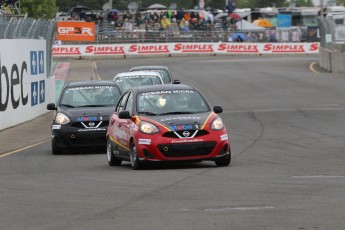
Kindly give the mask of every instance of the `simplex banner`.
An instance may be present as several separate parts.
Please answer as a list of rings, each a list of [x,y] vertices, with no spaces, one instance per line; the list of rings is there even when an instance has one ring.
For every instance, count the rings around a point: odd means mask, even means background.
[[[53,57],[66,56],[104,56],[108,55],[112,56],[141,55],[162,55],[195,54],[272,54],[315,54],[319,52],[320,43],[317,42],[313,43],[154,43],[132,44],[110,44],[88,45],[53,45]]]

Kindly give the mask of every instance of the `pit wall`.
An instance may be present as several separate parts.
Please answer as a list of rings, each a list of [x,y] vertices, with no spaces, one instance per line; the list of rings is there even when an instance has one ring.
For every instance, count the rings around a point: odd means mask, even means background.
[[[54,97],[55,83],[53,78],[47,72],[47,63],[46,40],[41,39],[37,40],[33,39],[1,39],[0,42],[0,113],[0,130],[2,130],[33,119],[47,112],[46,105],[50,102],[54,102]]]
[[[318,42],[312,43],[221,43],[169,43],[121,44],[109,44],[87,45],[54,45],[52,54],[55,59],[73,58],[78,59],[111,58],[143,57],[144,56],[180,56],[203,55],[222,55],[245,54],[318,54],[320,45]]]

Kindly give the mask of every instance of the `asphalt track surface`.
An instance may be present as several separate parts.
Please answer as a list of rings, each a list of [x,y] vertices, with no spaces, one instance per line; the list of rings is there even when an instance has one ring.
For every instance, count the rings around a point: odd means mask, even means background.
[[[106,60],[82,60],[70,61],[68,80],[88,79],[97,75],[102,79],[112,79],[114,75],[136,65],[167,65],[176,78],[201,90],[212,105],[222,105],[224,110],[221,115],[229,131],[233,158],[230,166],[218,168],[211,162],[154,165],[139,171],[133,171],[127,162],[118,167],[109,167],[104,153],[82,152],[57,156],[51,154],[49,138],[50,114],[27,123],[1,132],[1,147],[9,136],[15,140],[12,149],[0,152],[0,229],[117,229],[183,230],[238,229],[258,230],[305,229],[345,229],[345,78],[344,74],[333,74],[320,71],[314,63],[319,59],[315,55],[298,56],[254,56],[158,58]],[[98,66],[96,75],[92,70],[92,66]]]

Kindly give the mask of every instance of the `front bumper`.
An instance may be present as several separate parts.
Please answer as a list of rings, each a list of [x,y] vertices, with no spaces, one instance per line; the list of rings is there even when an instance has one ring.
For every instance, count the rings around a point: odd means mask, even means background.
[[[226,156],[230,154],[230,144],[226,132],[218,132],[218,135],[208,135],[207,137],[199,138],[186,138],[178,139],[174,138],[158,137],[147,135],[142,136],[136,140],[137,152],[140,160],[157,161],[177,161],[200,160],[215,160]]]
[[[82,148],[86,147],[87,148],[94,147],[99,148],[106,147],[106,128],[91,129],[85,130],[80,129],[71,127],[62,127],[59,129],[52,129],[52,141],[57,147],[66,149],[73,148]]]

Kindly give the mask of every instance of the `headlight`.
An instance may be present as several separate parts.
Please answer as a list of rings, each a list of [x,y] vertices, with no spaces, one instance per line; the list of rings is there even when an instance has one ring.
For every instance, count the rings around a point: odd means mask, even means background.
[[[218,117],[214,119],[211,125],[211,129],[216,130],[220,130],[224,128],[224,125],[221,118],[219,117]]]
[[[55,122],[59,124],[66,124],[70,122],[69,118],[65,115],[62,113],[57,113],[55,118]]]
[[[158,127],[152,124],[152,123],[141,121],[140,124],[140,128],[141,132],[148,134],[153,134],[159,132],[159,131]]]

